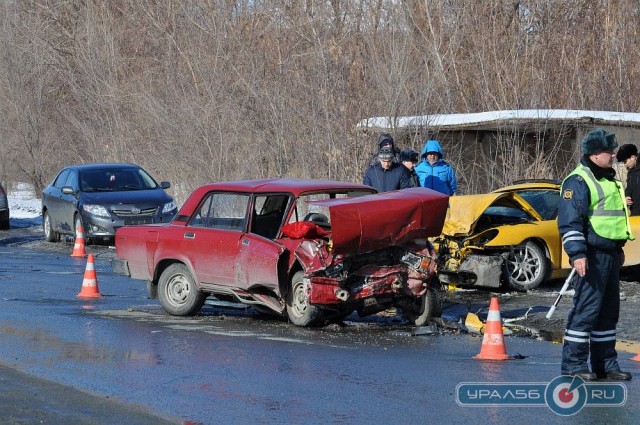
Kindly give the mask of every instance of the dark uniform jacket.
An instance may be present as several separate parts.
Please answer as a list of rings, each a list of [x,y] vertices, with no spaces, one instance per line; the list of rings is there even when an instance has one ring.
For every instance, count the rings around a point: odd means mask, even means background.
[[[631,198],[633,203],[630,210],[630,215],[640,215],[640,166],[636,165],[635,167],[628,171],[627,178],[627,183],[625,191],[625,195]]]
[[[588,215],[590,203],[590,192],[587,184],[581,176],[572,175],[563,182],[558,214],[558,226],[563,242],[564,248],[571,262],[577,259],[586,258],[587,247],[593,248],[604,251],[620,250],[626,241],[617,241],[602,237],[595,232],[589,220]],[[581,163],[589,168],[597,179],[606,178],[611,180],[615,179],[615,170],[600,168],[587,158],[582,158]]]

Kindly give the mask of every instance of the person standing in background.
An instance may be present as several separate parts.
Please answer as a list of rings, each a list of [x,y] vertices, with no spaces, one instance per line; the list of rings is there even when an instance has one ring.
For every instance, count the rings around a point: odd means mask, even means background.
[[[632,216],[640,215],[640,168],[638,165],[638,148],[633,144],[624,144],[619,149],[616,155],[617,161],[623,164],[627,170],[627,176],[625,192],[626,198],[626,204]]]
[[[422,161],[415,167],[415,171],[419,179],[420,186],[435,190],[439,192],[450,196],[454,195],[457,189],[457,181],[455,172],[449,163],[444,160],[444,153],[440,143],[436,140],[427,140],[421,154]]]
[[[374,165],[379,162],[378,154],[382,149],[389,150],[393,153],[393,162],[399,162],[399,149],[395,146],[395,142],[391,134],[387,133],[381,133],[378,138],[378,151],[374,154],[369,163],[370,167]]]
[[[420,186],[418,177],[415,171],[415,167],[418,162],[419,158],[419,154],[415,151],[411,149],[405,149],[400,152],[399,157],[401,163],[407,170],[409,174],[410,178],[411,187],[418,187]]]
[[[409,174],[404,166],[394,161],[395,156],[392,150],[386,149],[381,149],[378,155],[378,162],[372,166],[368,167],[363,180],[363,184],[373,187],[379,192],[391,191],[408,188],[410,187]]]

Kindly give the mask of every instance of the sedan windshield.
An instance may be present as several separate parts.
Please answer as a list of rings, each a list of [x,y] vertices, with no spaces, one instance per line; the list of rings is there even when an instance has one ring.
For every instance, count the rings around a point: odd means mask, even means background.
[[[81,191],[88,192],[113,191],[138,190],[146,190],[158,188],[157,184],[143,169],[129,168],[124,169],[111,169],[85,170],[80,173],[80,187]]]

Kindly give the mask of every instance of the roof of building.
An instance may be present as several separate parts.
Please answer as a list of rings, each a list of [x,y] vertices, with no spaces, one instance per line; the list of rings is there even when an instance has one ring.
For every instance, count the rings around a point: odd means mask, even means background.
[[[441,131],[462,130],[475,130],[482,131],[503,130],[507,127],[517,124],[519,130],[539,129],[541,125],[548,127],[558,127],[563,125],[604,126],[611,126],[640,128],[640,113],[558,109],[523,109],[519,110],[492,111],[476,113],[441,114],[413,116],[387,117],[376,117],[363,119],[358,122],[357,129],[367,132],[372,131],[398,131],[416,129],[436,129]]]

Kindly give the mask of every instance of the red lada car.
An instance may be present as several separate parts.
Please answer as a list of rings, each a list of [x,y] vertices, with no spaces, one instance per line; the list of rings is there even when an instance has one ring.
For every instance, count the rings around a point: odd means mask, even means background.
[[[121,227],[116,233],[116,259],[112,260],[115,272],[148,282],[151,296],[157,294],[164,309],[171,315],[192,315],[200,310],[207,296],[249,304],[258,311],[281,315],[299,326],[322,325],[328,321],[342,319],[356,310],[362,317],[396,306],[414,323],[420,326],[441,313],[441,294],[436,274],[436,255],[427,238],[441,234],[449,197],[425,188],[416,188],[378,194],[370,186],[332,181],[269,179],[208,184],[196,189],[170,223]]]

